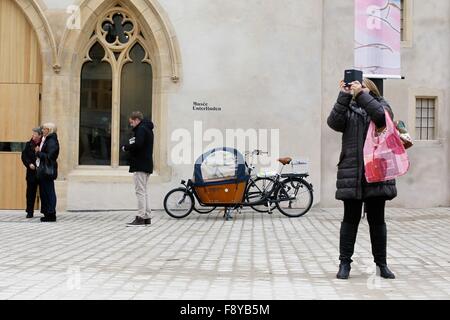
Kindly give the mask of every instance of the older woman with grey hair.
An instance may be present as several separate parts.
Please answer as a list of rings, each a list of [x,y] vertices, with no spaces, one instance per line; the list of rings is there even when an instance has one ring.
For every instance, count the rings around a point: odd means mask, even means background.
[[[47,123],[42,125],[43,137],[41,144],[35,148],[37,159],[37,163],[38,167],[37,172],[39,183],[39,187],[41,202],[41,212],[45,216],[40,220],[43,222],[56,222],[56,206],[57,200],[54,183],[57,177],[58,169],[57,159],[59,154],[59,144],[56,132],[56,125],[52,123]]]

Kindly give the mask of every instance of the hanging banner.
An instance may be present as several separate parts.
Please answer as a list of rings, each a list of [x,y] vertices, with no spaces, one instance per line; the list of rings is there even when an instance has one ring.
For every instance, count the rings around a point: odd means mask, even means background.
[[[355,0],[355,68],[363,71],[365,77],[372,78],[401,78],[401,0]]]

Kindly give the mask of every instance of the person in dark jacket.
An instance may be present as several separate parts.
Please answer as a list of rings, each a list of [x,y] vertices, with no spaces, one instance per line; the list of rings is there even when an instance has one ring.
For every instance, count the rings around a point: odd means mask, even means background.
[[[359,223],[361,218],[363,204],[365,204],[369,225],[372,250],[378,273],[384,278],[394,279],[395,275],[389,270],[386,259],[387,231],[385,220],[385,202],[395,198],[397,193],[395,180],[376,183],[368,183],[365,178],[363,149],[370,121],[374,122],[377,128],[381,129],[386,126],[385,111],[386,109],[393,120],[393,114],[391,108],[381,95],[375,84],[370,79],[364,79],[362,84],[357,81],[352,83],[350,88],[345,86],[344,81],[340,83],[341,91],[327,121],[328,125],[334,130],[342,133],[342,148],[338,165],[336,199],[344,201],[344,217],[340,230],[340,242],[339,246],[340,254],[340,264],[337,279],[348,279],[351,267],[352,258]]]
[[[144,119],[142,112],[137,111],[132,113],[129,119],[129,123],[132,128],[134,134],[127,145],[121,147],[122,151],[129,152],[129,163],[130,165],[129,172],[133,173],[136,194],[138,202],[138,215],[133,222],[126,225],[131,226],[147,226],[151,224],[151,210],[147,186],[150,175],[153,171],[153,145],[154,139],[153,130],[154,126],[152,122],[149,120]]]
[[[32,135],[31,140],[27,142],[23,151],[21,157],[23,163],[26,168],[26,180],[27,184],[26,195],[26,218],[33,218],[34,214],[34,208],[38,186],[38,182],[36,172],[36,159],[35,148],[40,145],[42,137],[42,130],[40,127],[32,129]]]
[[[57,178],[58,174],[58,165],[57,161],[60,149],[56,131],[56,126],[52,123],[47,123],[42,126],[43,130],[43,138],[40,145],[35,148],[37,160],[37,174],[39,182],[39,187],[41,202],[41,212],[45,216],[41,218],[41,222],[56,222],[56,208],[57,200],[54,182]]]

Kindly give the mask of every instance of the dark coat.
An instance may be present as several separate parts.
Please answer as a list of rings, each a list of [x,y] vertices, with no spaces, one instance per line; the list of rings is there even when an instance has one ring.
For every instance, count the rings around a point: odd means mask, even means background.
[[[48,135],[45,139],[44,143],[40,152],[36,153],[36,156],[40,159],[41,165],[47,158],[49,164],[54,168],[54,174],[51,178],[52,180],[56,180],[58,175],[58,165],[57,161],[59,154],[60,148],[59,143],[56,132]]]
[[[148,120],[143,120],[140,124],[133,129],[133,136],[132,141],[134,138],[134,143],[130,143],[124,146],[125,151],[130,153],[129,161],[130,167],[129,172],[138,172],[153,173],[153,147],[154,139],[153,130],[154,126],[152,122]]]
[[[336,199],[341,200],[362,200],[375,197],[387,200],[391,200],[397,196],[396,184],[394,180],[376,183],[368,183],[365,177],[363,148],[371,119],[379,129],[385,126],[385,115],[384,110],[388,110],[393,120],[393,114],[391,109],[387,102],[382,98],[377,98],[367,93],[361,93],[353,100],[353,95],[341,92],[338,97],[337,101],[328,118],[327,124],[334,130],[343,133],[342,140],[342,148],[338,165]]]
[[[30,165],[33,164],[36,166],[36,159],[37,159],[35,151],[36,144],[32,139],[26,143],[25,147],[22,152],[21,159],[24,165],[27,169],[26,174],[26,180],[29,181],[35,181],[36,179],[36,170],[34,170],[30,169]]]

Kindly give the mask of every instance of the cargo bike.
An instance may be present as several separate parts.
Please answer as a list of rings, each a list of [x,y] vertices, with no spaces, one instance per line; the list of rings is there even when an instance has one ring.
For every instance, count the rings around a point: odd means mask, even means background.
[[[275,208],[288,217],[301,217],[309,211],[313,203],[313,186],[305,179],[310,175],[306,172],[302,173],[283,173],[283,169],[288,165],[294,166],[306,164],[305,162],[295,161],[290,157],[277,159],[281,163],[279,172],[263,172],[255,175],[255,167],[252,163],[248,164],[243,155],[236,149],[223,147],[210,150],[198,158],[194,166],[193,178],[186,181],[181,180],[181,187],[169,191],[164,199],[164,206],[166,213],[175,218],[183,218],[187,216],[193,211],[203,214],[210,213],[219,207],[224,207],[224,217],[228,220],[232,218],[231,213],[235,210],[239,211],[245,207],[249,207],[259,212],[266,212],[271,214]],[[258,156],[266,153],[255,149],[252,153],[247,152],[245,156]]]

